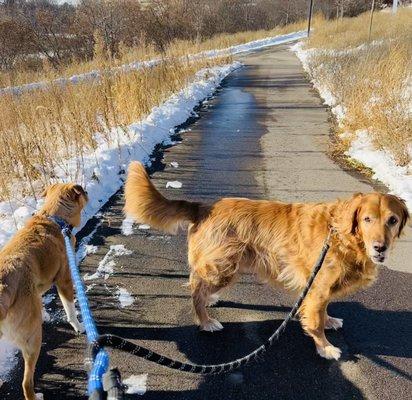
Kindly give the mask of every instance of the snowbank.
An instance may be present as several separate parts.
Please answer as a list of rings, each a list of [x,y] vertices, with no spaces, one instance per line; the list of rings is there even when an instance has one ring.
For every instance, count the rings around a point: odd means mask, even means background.
[[[196,60],[203,58],[214,58],[227,55],[232,55],[240,53],[289,42],[303,38],[307,35],[306,31],[299,31],[288,34],[265,38],[239,45],[232,46],[224,49],[204,51],[197,54],[182,57],[182,59]],[[98,70],[92,70],[92,71],[67,78],[59,78],[52,81],[53,85],[77,84],[86,81],[96,80],[101,78],[102,72]],[[51,84],[47,81],[42,81],[38,82],[34,82],[18,86],[8,87],[0,89],[0,95],[9,94],[17,95],[34,90],[45,89]],[[151,68],[161,63],[162,59],[158,58],[153,60],[143,61],[138,61],[116,67],[109,71],[113,74]]]
[[[402,167],[397,165],[392,155],[384,149],[378,150],[374,147],[367,130],[360,130],[355,132],[356,138],[352,142],[350,147],[346,154],[366,166],[372,169],[373,173],[373,178],[378,180],[385,184],[393,194],[399,196],[405,200],[408,206],[409,210],[412,210],[412,161],[408,166]],[[334,95],[328,88],[327,83],[317,78],[313,71],[311,64],[311,57],[325,51],[329,52],[332,50],[314,49],[303,49],[304,43],[300,42],[291,47],[300,60],[304,69],[311,77],[313,84],[323,99],[325,104],[331,107],[331,111],[335,116],[338,122],[341,123],[345,117],[345,106],[339,103],[337,99]],[[362,49],[367,45],[362,45],[356,48],[340,51],[341,52],[355,52]],[[375,47],[381,43],[378,41],[370,43]],[[406,90],[412,91],[412,85],[407,85]],[[409,150],[412,158],[412,143]]]

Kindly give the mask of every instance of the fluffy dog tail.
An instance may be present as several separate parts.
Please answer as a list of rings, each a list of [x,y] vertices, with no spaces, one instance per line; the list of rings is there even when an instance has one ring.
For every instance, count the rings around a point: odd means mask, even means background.
[[[198,223],[206,207],[200,203],[192,202],[181,200],[170,200],[161,195],[152,183],[142,163],[134,161],[130,163],[125,188],[125,203],[124,210],[125,214],[132,217],[138,222],[148,224],[154,228],[171,233],[175,233],[180,227],[186,223]]]

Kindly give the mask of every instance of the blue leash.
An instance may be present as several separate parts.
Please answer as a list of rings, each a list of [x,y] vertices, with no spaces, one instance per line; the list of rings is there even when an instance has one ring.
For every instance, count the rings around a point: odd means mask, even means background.
[[[89,344],[94,343],[99,337],[95,323],[90,309],[83,282],[76,264],[76,260],[72,245],[71,238],[73,227],[67,223],[64,219],[56,216],[49,216],[50,220],[57,224],[60,228],[64,238],[67,256],[72,278],[81,312],[82,317],[86,332],[87,338]],[[96,355],[88,379],[88,393],[91,399],[101,399],[103,391],[102,375],[108,370],[109,364],[109,354],[101,348]]]

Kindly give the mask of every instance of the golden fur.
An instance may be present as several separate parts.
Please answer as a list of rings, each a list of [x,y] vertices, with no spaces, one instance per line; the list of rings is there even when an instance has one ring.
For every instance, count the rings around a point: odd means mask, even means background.
[[[74,307],[74,293],[69,268],[67,262],[64,241],[59,227],[47,217],[54,215],[65,219],[69,224],[76,226],[80,224],[80,213],[87,201],[87,195],[81,186],[73,184],[54,184],[43,192],[45,199],[43,207],[38,213],[28,220],[26,224],[3,248],[0,253],[0,336],[4,334],[7,338],[11,340],[22,350],[25,366],[23,384],[23,391],[26,400],[35,400],[33,376],[40,350],[42,338],[42,308],[41,295],[55,283],[69,321],[77,331],[83,331],[82,326],[77,319]]]
[[[188,223],[188,258],[191,269],[190,282],[195,313],[202,329],[210,331],[223,329],[219,322],[209,317],[206,307],[215,297],[217,292],[233,282],[242,271],[253,271],[272,284],[283,284],[287,289],[302,290],[317,259],[330,228],[334,229],[329,254],[299,312],[303,328],[314,339],[318,353],[325,358],[340,358],[340,350],[329,343],[324,334],[324,329],[342,327],[342,320],[327,315],[327,305],[332,299],[343,296],[374,282],[377,273],[376,264],[384,261],[386,253],[400,234],[409,216],[405,203],[395,196],[377,193],[355,195],[348,199],[325,203],[305,204],[288,204],[276,201],[252,200],[240,198],[224,198],[209,206],[191,202],[165,199],[152,184],[142,164],[134,162],[130,164],[125,189],[125,213],[142,223],[147,223],[155,228],[173,232],[184,223]]]

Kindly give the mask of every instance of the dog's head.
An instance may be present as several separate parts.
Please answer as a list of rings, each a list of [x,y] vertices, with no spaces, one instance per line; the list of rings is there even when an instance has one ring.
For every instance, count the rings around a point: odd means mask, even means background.
[[[80,225],[81,216],[81,212],[88,200],[87,192],[79,185],[72,183],[57,183],[49,186],[43,191],[42,196],[46,198],[43,206],[42,211],[50,215],[57,215],[64,219],[73,226],[77,226]]]
[[[358,193],[344,203],[343,211],[340,217],[340,221],[338,229],[343,233],[349,235],[353,235],[363,242],[367,256],[376,264],[380,264],[384,263],[389,250],[393,245],[395,241],[401,234],[403,229],[409,218],[409,213],[405,201],[394,195],[377,193],[365,194]]]

